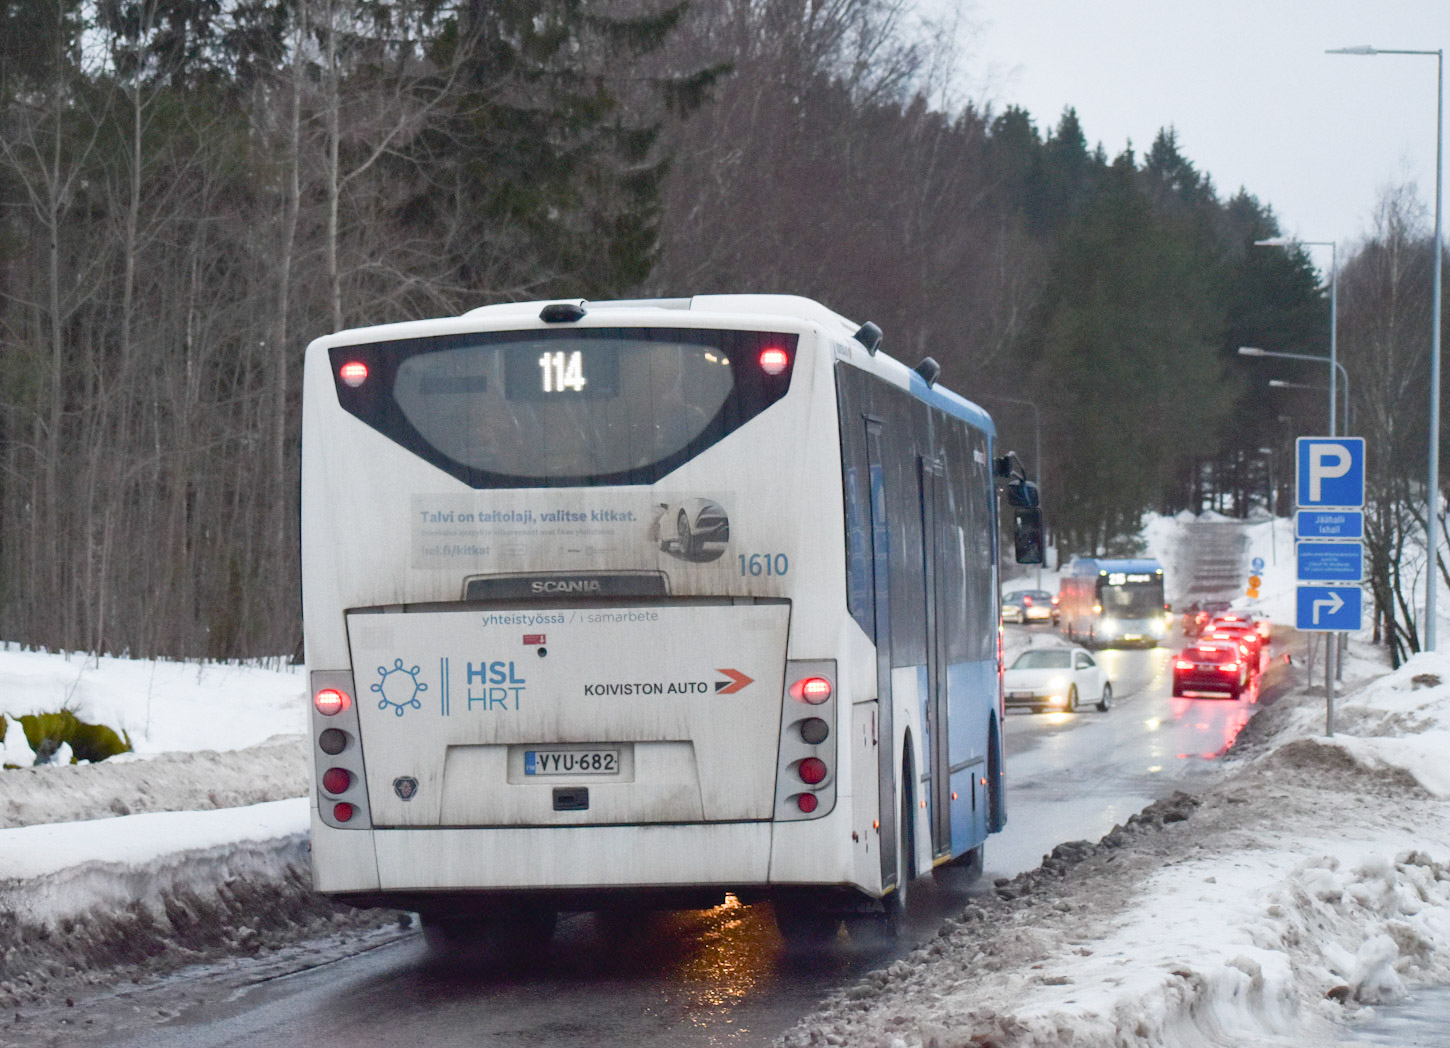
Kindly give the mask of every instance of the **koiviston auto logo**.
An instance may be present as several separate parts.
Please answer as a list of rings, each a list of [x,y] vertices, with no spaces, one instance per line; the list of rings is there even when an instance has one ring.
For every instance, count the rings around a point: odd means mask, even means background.
[[[723,675],[725,679],[707,680],[639,681],[585,684],[583,695],[597,697],[649,695],[694,694],[735,694],[755,682],[753,678],[736,669],[718,668],[715,672]]]

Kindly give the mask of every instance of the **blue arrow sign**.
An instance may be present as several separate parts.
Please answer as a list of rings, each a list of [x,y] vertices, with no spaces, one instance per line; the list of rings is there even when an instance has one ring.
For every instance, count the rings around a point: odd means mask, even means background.
[[[1357,542],[1305,542],[1297,543],[1297,577],[1299,581],[1363,582],[1363,545]]]
[[[1365,477],[1364,462],[1364,438],[1350,437],[1299,437],[1296,443],[1297,457],[1296,486],[1297,502],[1300,507],[1362,507],[1364,503]]]
[[[1318,586],[1302,585],[1298,587],[1296,609],[1296,627],[1302,631],[1320,631],[1337,632],[1358,631],[1362,626],[1362,590],[1357,586]]]
[[[1262,557],[1256,557],[1251,560],[1250,564],[1251,570],[1255,573],[1260,573],[1264,570],[1265,562]]]
[[[1363,539],[1364,513],[1358,510],[1327,511],[1315,510],[1299,510],[1296,515],[1296,537],[1308,539]]]

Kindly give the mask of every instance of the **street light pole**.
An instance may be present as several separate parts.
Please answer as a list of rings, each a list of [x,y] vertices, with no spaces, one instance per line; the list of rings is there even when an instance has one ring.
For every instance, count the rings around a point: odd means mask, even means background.
[[[1347,371],[1341,363],[1333,359],[1310,354],[1301,354],[1266,350],[1258,347],[1242,346],[1238,348],[1238,355],[1252,357],[1269,357],[1310,361],[1331,364],[1331,382],[1329,390],[1331,396],[1330,413],[1330,435],[1335,436],[1335,416],[1334,409],[1335,399],[1333,378],[1336,372],[1343,377],[1345,392],[1345,422],[1346,430],[1350,429],[1350,385]],[[1324,388],[1284,382],[1280,380],[1270,380],[1270,385],[1279,388],[1291,388],[1320,389]]]
[[[1269,379],[1268,384],[1271,388],[1308,390],[1319,392],[1326,392],[1328,387],[1293,382],[1277,379]],[[1344,414],[1345,428],[1347,433],[1352,430],[1352,413],[1347,394]],[[1348,382],[1347,376],[1345,376],[1346,394]]]
[[[1330,384],[1329,436],[1337,436],[1336,419],[1335,368],[1343,370],[1337,359],[1337,241],[1295,241],[1290,238],[1276,237],[1255,241],[1255,246],[1266,246],[1285,247],[1302,245],[1311,246],[1329,246],[1331,250],[1330,294],[1331,298],[1330,349],[1329,359],[1331,363]],[[1348,412],[1348,401],[1346,397],[1346,416]]]
[[[1363,45],[1330,50],[1325,53],[1367,56],[1382,54],[1433,56],[1437,57],[1437,88],[1435,206],[1430,379],[1429,443],[1427,481],[1426,545],[1427,555],[1424,651],[1436,650],[1436,576],[1438,568],[1438,545],[1435,529],[1439,505],[1438,470],[1439,466],[1441,353],[1443,103],[1443,50],[1386,50]]]

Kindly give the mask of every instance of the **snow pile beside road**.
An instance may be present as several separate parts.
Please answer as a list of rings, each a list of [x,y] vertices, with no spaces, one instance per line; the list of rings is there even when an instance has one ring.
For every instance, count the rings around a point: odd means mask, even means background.
[[[1322,697],[1298,695],[1280,701],[1297,710],[1227,778],[1201,796],[1158,802],[1096,844],[1060,845],[1038,870],[998,884],[993,894],[908,957],[838,994],[781,1039],[784,1045],[844,1044],[904,1048],[923,1046],[1123,1048],[1333,1044],[1378,1004],[1401,999],[1410,985],[1450,982],[1450,815],[1442,801],[1448,785],[1432,754],[1443,753],[1450,721],[1450,659],[1426,654],[1350,696],[1343,704],[1345,732],[1329,741],[1307,737],[1301,725],[1322,720]]]
[[[0,772],[0,1002],[14,1005],[35,999],[63,973],[100,976],[108,964],[142,965],[164,970],[194,959],[283,942],[305,930],[378,923],[378,917],[346,917],[312,894],[307,866],[308,783],[302,670],[236,665],[138,661],[5,650],[0,652],[0,712],[8,717],[4,761],[25,766]],[[15,717],[63,710],[128,734],[137,752],[94,764],[28,766],[34,759]]]

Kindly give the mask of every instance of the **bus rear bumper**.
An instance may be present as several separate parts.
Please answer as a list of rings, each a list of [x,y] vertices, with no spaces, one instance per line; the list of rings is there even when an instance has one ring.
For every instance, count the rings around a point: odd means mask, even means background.
[[[530,891],[544,884],[555,891],[593,893],[621,889],[665,891],[715,885],[723,889],[769,883],[773,826],[769,822],[687,825],[538,828],[337,830],[314,820],[312,830],[314,886],[322,894],[374,896],[469,892],[499,894]],[[393,904],[369,900],[367,904]]]

